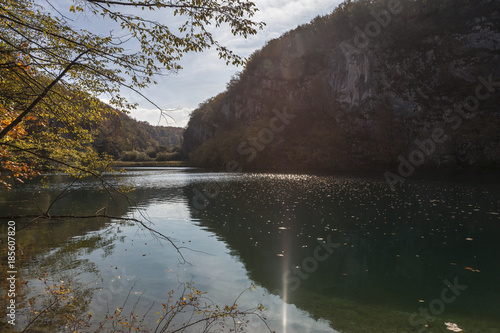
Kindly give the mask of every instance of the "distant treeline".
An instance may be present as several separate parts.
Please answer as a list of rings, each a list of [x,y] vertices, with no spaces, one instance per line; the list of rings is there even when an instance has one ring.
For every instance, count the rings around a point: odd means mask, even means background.
[[[183,158],[180,149],[184,128],[165,126],[154,126],[144,121],[138,121],[121,112],[117,112],[113,117],[101,122],[98,131],[97,139],[93,143],[99,154],[107,154],[116,159],[127,161],[145,161],[154,160],[161,161],[178,160]]]

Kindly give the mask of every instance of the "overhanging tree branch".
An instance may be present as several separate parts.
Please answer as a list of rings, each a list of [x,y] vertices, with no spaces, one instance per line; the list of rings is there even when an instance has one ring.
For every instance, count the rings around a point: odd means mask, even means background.
[[[86,50],[78,55],[74,60],[69,63],[66,67],[40,94],[31,104],[8,125],[0,132],[0,140],[4,138],[10,131],[22,121],[24,117],[28,115],[37,105],[48,93],[66,74],[77,62],[82,56],[90,52],[92,50]]]

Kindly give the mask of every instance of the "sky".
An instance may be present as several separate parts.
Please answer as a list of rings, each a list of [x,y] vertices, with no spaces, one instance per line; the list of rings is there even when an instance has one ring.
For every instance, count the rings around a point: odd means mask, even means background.
[[[193,53],[184,56],[180,63],[183,68],[176,74],[171,74],[157,78],[158,85],[153,85],[142,91],[144,95],[167,112],[172,119],[160,117],[160,111],[140,96],[131,91],[124,90],[121,94],[131,102],[139,103],[137,109],[132,111],[130,115],[137,120],[146,121],[154,125],[186,127],[190,113],[202,102],[224,91],[227,83],[235,73],[242,71],[242,67],[227,66],[224,61],[218,58],[215,50],[209,50],[202,53]],[[263,47],[267,41],[279,37],[285,32],[310,21],[317,16],[331,13],[341,0],[260,0],[255,2],[259,10],[252,20],[265,22],[266,26],[255,35],[248,38],[236,37],[223,28],[214,31],[214,35],[223,45],[227,46],[238,55],[247,57],[257,50]],[[71,25],[103,34],[107,33],[111,29],[109,24],[88,16],[70,14],[66,11],[73,2],[69,0],[48,0],[53,7],[69,16],[72,20]],[[144,10],[145,15],[155,15],[154,19],[162,23],[168,24],[172,18],[164,13],[150,13]]]

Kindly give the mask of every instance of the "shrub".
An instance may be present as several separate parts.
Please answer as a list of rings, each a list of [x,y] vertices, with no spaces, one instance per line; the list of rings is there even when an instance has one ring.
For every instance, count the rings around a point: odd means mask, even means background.
[[[127,151],[123,153],[120,159],[123,161],[138,161],[136,162],[148,161],[152,159],[144,152],[139,152],[136,150],[132,150],[134,151]]]
[[[173,152],[175,153],[161,152],[156,155],[156,161],[170,161],[175,160],[178,154],[179,153]]]
[[[137,155],[136,161],[141,162],[146,161],[150,161],[151,159],[145,152],[142,152],[138,153],[138,157]]]
[[[149,147],[145,152],[149,157],[154,159],[155,158],[157,157],[157,153],[158,151],[157,147]]]
[[[123,152],[121,158],[119,158],[123,161],[136,161],[138,157],[139,153],[138,151],[134,150],[132,151],[127,151]]]

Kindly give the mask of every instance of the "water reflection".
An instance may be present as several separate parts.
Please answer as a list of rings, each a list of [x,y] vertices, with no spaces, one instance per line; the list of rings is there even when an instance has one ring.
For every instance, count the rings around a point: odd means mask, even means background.
[[[446,304],[446,315],[470,323],[473,329],[492,329],[498,325],[500,291],[496,285],[500,272],[496,260],[500,247],[497,241],[499,235],[498,190],[494,185],[482,185],[419,181],[408,184],[400,192],[392,193],[382,181],[368,177],[326,177],[279,175],[255,175],[220,187],[203,210],[191,205],[192,213],[202,227],[216,234],[244,264],[250,278],[314,315],[331,320],[333,328],[352,331],[353,320],[361,320],[366,329],[380,327],[383,332],[387,327],[414,330],[408,315],[432,304],[446,285],[444,281],[455,281],[468,287],[458,301]],[[196,192],[193,188],[186,188],[186,195],[194,203]],[[436,314],[442,315],[445,310],[437,309]],[[201,188],[210,184],[197,184]]]
[[[82,312],[103,313],[106,309],[120,306],[128,299],[143,313],[155,302],[159,304],[167,298],[169,290],[178,288],[180,281],[194,281],[219,304],[230,304],[239,293],[253,282],[262,288],[243,297],[240,304],[247,306],[263,303],[269,310],[267,314],[274,330],[285,332],[361,332],[418,331],[422,325],[421,317],[410,319],[412,314],[430,306],[445,286],[442,281],[456,279],[467,288],[439,314],[425,320],[435,332],[445,331],[442,320],[461,322],[467,332],[488,332],[499,326],[498,320],[500,292],[495,283],[500,275],[497,259],[500,247],[497,241],[500,231],[498,223],[499,191],[492,183],[448,182],[415,179],[395,194],[379,178],[370,176],[329,176],[213,173],[190,169],[160,169],[138,168],[128,172],[115,184],[134,185],[128,199],[97,190],[100,183],[82,180],[74,191],[68,192],[51,208],[61,214],[93,214],[106,206],[110,215],[147,217],[156,229],[175,240],[191,265],[180,265],[178,253],[167,244],[157,242],[148,232],[139,232],[136,226],[100,219],[39,222],[24,229],[19,236],[27,254],[25,280],[35,277],[32,267],[43,267],[61,279],[71,278],[82,287]],[[70,181],[60,175],[49,178],[50,188],[43,188],[34,182],[21,190],[0,194],[0,209],[13,214],[26,214],[46,209]],[[250,326],[249,332],[262,332],[262,326]],[[146,318],[153,323],[158,319],[151,315]]]
[[[87,254],[102,250],[102,257],[112,256],[114,245],[119,239],[115,226],[105,219],[69,219],[35,220],[30,218],[16,220],[16,282],[17,328],[23,328],[36,316],[37,312],[51,304],[52,313],[38,320],[36,325],[53,332],[63,323],[66,315],[59,311],[66,306],[71,308],[70,314],[87,312],[96,288],[91,282],[99,277],[99,268],[93,261],[83,258]],[[45,187],[34,181],[14,190],[0,192],[0,212],[4,215],[33,215],[40,214],[52,206],[51,212],[63,215],[91,215],[103,207],[108,207],[110,214],[123,215],[127,208],[121,205],[106,193],[97,190],[96,183],[87,181],[74,182],[70,177],[55,175],[45,179],[49,186]],[[63,302],[54,302],[56,294],[67,291],[66,287],[71,288],[73,297],[70,305]],[[1,257],[6,257],[6,237],[1,238]],[[6,223],[1,223],[0,230],[2,235],[7,235]],[[0,329],[10,330],[12,328],[2,320]],[[4,302],[1,309],[2,319],[6,318]],[[7,270],[1,270],[1,279],[5,281]],[[67,190],[68,185],[73,184],[74,188]],[[28,331],[37,331],[33,326]],[[6,301],[8,297],[3,297],[2,302]]]
[[[241,264],[227,253],[227,247],[210,233],[193,224],[187,207],[188,199],[184,194],[184,187],[199,182],[229,181],[234,176],[168,170],[154,171],[134,170],[116,184],[135,184],[135,190],[129,194],[129,199],[120,201],[120,196],[111,199],[107,193],[98,190],[96,182],[86,181],[78,183],[78,189],[60,195],[71,181],[64,177],[56,176],[48,179],[52,186],[45,188],[32,184],[20,190],[2,194],[1,200],[2,210],[14,214],[32,214],[44,211],[52,205],[52,211],[61,214],[89,215],[109,205],[108,214],[146,217],[157,230],[168,235],[180,245],[190,265],[179,264],[179,256],[173,248],[167,244],[158,242],[150,233],[138,231],[136,226],[103,219],[86,220],[75,219],[40,221],[34,224],[19,219],[16,224],[21,227],[19,241],[28,256],[22,262],[24,268],[18,277],[28,282],[29,289],[24,289],[25,298],[18,301],[36,298],[43,304],[47,303],[44,286],[37,278],[44,275],[45,270],[49,274],[51,282],[64,281],[78,288],[79,311],[82,315],[88,312],[95,314],[90,324],[95,328],[109,310],[127,304],[141,314],[147,313],[153,304],[159,305],[167,299],[170,290],[179,288],[179,282],[196,281],[200,290],[207,291],[213,301],[219,304],[231,304],[238,295],[252,284]],[[246,292],[238,302],[244,309],[262,302],[270,309],[267,315],[271,324],[281,321],[281,312],[275,312],[276,307],[282,308],[281,300],[261,288],[256,292]],[[310,319],[307,314],[290,305],[289,320],[296,329],[289,332],[332,332],[327,323]],[[264,328],[258,320],[249,324],[248,332],[263,332]],[[58,319],[50,323],[45,321],[42,326],[46,331],[54,332]],[[25,310],[20,317],[20,327],[31,319]],[[153,327],[158,318],[151,313],[144,318]],[[53,198],[61,198],[54,205]],[[27,202],[22,199],[27,197],[31,198]]]

